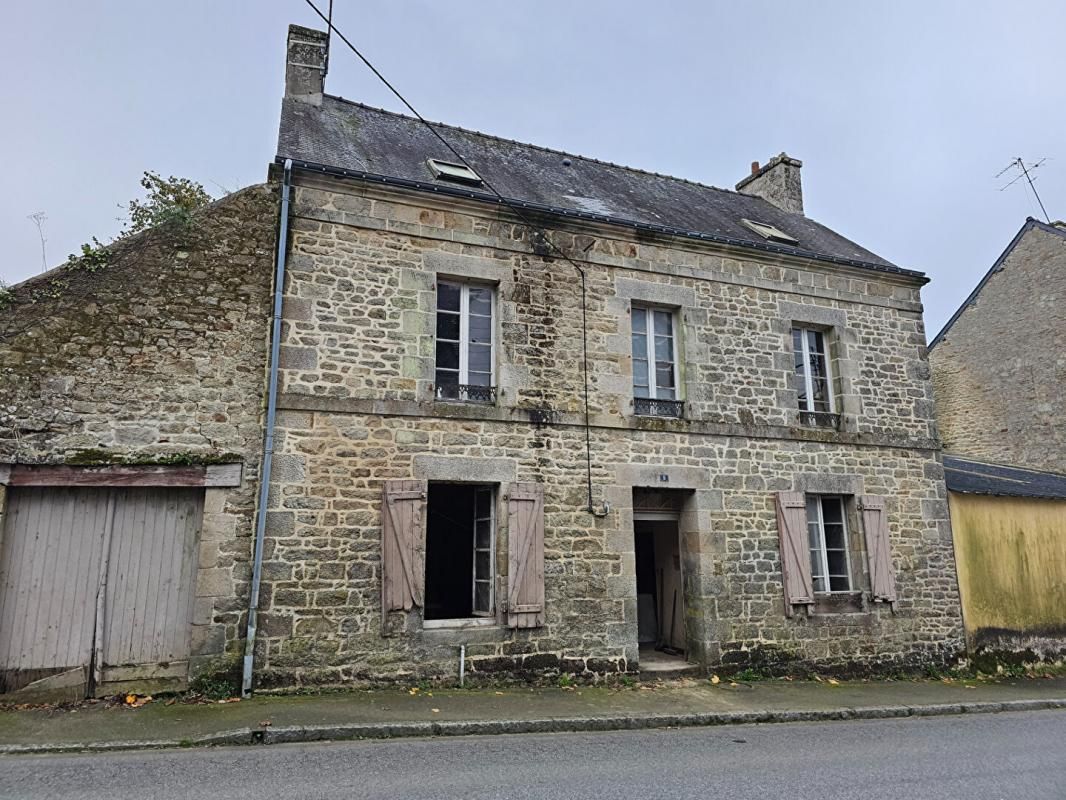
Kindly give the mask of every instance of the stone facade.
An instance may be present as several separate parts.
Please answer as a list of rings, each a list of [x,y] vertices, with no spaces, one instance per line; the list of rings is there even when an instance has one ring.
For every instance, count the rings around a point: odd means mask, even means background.
[[[466,645],[469,670],[609,672],[635,669],[638,661],[633,509],[635,489],[669,490],[682,509],[679,524],[685,585],[685,630],[691,656],[703,665],[797,665],[868,669],[946,660],[961,648],[962,633],[942,467],[939,462],[918,281],[912,277],[630,231],[616,226],[553,220],[537,236],[488,205],[297,172],[285,301],[276,457],[271,486],[257,673],[261,685],[321,684],[455,675],[459,644]],[[496,576],[505,585],[507,524],[502,498],[510,481],[537,482],[545,489],[545,625],[514,631],[497,619],[456,628],[425,625],[419,610],[381,614],[382,483],[390,478],[499,484]],[[775,503],[780,490],[885,496],[898,593],[894,607],[860,598],[856,607],[785,616]],[[434,400],[435,288],[439,276],[495,285],[497,403],[489,406]],[[679,314],[683,419],[648,418],[634,415],[629,321],[633,301],[670,307]],[[841,422],[838,431],[802,427],[797,409],[790,330],[795,322],[827,330]],[[546,235],[586,273],[589,408],[594,515],[587,509],[581,286],[574,265],[543,254]],[[851,539],[857,587],[869,586],[861,535]]]
[[[194,214],[188,223],[165,225],[111,245],[106,264],[96,269],[58,269],[14,287],[0,317],[0,465],[17,464],[63,464],[240,462],[244,479],[237,488],[206,488],[200,543],[192,639],[193,669],[207,668],[227,652],[237,650],[243,637],[250,549],[261,446],[261,418],[277,217],[277,196],[270,186],[254,186],[231,195]]]
[[[947,452],[997,462],[1066,473],[1066,283],[1066,225],[1050,226],[1030,219],[979,287],[929,350],[939,428]]]

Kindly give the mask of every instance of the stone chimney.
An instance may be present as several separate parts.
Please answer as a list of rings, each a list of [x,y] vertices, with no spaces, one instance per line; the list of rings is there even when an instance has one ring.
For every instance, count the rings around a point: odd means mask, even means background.
[[[285,97],[315,105],[321,105],[325,79],[328,42],[328,33],[296,25],[290,25],[288,31],[285,82]]]
[[[738,192],[759,197],[788,212],[803,214],[802,189],[800,171],[803,163],[782,153],[760,167],[757,161],[752,163],[752,173],[736,184],[735,188]]]

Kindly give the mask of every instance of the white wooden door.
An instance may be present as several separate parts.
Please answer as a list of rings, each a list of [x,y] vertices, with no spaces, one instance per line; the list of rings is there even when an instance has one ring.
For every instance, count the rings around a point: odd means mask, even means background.
[[[18,488],[10,488],[0,549],[0,694],[52,684],[88,689],[94,680],[115,681],[155,676],[170,677],[168,671],[183,670],[187,661],[196,563],[195,551],[203,501],[203,490],[162,488]]]

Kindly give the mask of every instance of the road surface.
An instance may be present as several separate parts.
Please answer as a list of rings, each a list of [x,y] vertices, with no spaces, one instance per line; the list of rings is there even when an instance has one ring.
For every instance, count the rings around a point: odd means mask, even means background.
[[[308,798],[463,798],[580,798],[584,800],[647,798],[835,800],[999,800],[1003,798],[1066,799],[1066,711],[1043,711],[965,716],[576,734],[512,735],[75,755],[0,757],[0,798],[73,798],[111,800]]]

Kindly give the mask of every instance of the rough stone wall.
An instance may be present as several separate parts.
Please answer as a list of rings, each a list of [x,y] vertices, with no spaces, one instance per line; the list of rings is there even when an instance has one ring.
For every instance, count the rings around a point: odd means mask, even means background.
[[[195,665],[206,666],[242,638],[250,546],[261,443],[261,418],[278,202],[272,187],[254,186],[233,194],[194,214],[188,223],[164,225],[113,245],[107,265],[95,271],[57,269],[12,288],[11,300],[0,312],[0,463],[103,463],[111,460],[148,461],[168,456],[179,460],[235,460],[243,463],[243,483],[236,489],[206,489],[192,640]]]
[[[1056,233],[1035,225],[1027,231],[980,292],[974,305],[966,309],[930,353],[938,425],[947,452],[1032,468],[1066,472],[1066,229]]]
[[[706,664],[789,663],[869,667],[945,658],[961,647],[962,635],[942,473],[937,456],[918,284],[900,278],[630,235],[616,229],[551,225],[550,236],[586,270],[594,495],[614,509],[601,519],[585,511],[580,284],[573,265],[534,254],[526,231],[485,207],[302,177],[296,194],[286,298],[277,458],[268,517],[260,675],[264,684],[316,683],[455,674],[458,644],[467,644],[472,670],[556,668],[599,673],[632,668],[637,657],[632,489],[669,486],[685,494],[681,528],[689,603],[685,623],[694,653]],[[395,478],[470,480],[478,474],[490,482],[535,481],[545,484],[547,625],[515,632],[502,626],[463,630],[424,629],[419,613],[390,615],[383,626],[379,604],[382,481]],[[858,612],[784,617],[773,493],[782,489],[886,495],[900,597],[895,609],[870,604]],[[487,407],[433,401],[434,283],[437,275],[492,281],[498,286],[498,404]],[[629,310],[635,300],[680,308],[685,420],[649,419],[632,415]],[[794,320],[830,326],[845,419],[839,432],[799,427],[788,330]],[[506,553],[506,520],[502,514],[497,553]],[[549,409],[548,425],[530,422],[536,409]]]

